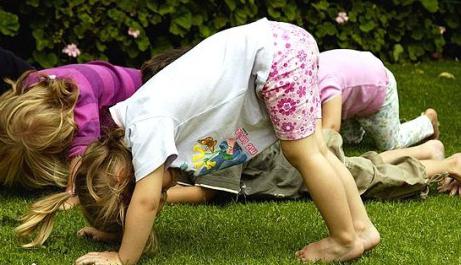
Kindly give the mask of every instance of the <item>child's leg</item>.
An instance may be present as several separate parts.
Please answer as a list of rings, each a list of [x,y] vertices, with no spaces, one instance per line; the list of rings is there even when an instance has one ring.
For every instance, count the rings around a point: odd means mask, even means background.
[[[419,160],[444,160],[444,146],[442,142],[438,140],[431,140],[419,145],[407,148],[391,150],[386,151],[379,154],[382,159],[384,163],[388,163],[392,164],[398,159],[405,156],[410,156],[415,158]]]
[[[337,176],[339,176],[344,186],[347,198],[347,200],[351,213],[353,223],[355,230],[362,241],[364,249],[367,250],[371,249],[377,245],[380,241],[380,235],[379,233],[369,218],[357,188],[357,185],[353,177],[344,165],[332,152],[328,151],[327,158],[328,161],[335,171]]]
[[[315,135],[311,135],[303,139],[290,141],[285,140],[281,140],[281,144],[282,150],[287,159],[294,167],[298,169],[303,177],[306,185],[313,200],[325,221],[330,233],[330,236],[318,242],[312,243],[308,245],[296,254],[304,261],[312,261],[321,260],[325,261],[342,260],[349,260],[360,256],[363,251],[363,246],[355,231],[345,190],[341,179],[336,176],[336,173],[328,161],[325,156],[327,152],[324,147],[319,146]],[[321,130],[316,130],[315,134],[320,134]]]
[[[317,75],[318,65],[318,50],[315,40],[304,30],[298,27],[283,23],[271,23],[274,40],[274,59],[268,79],[262,89],[258,92],[264,102],[277,136],[281,141],[281,148],[286,158],[302,175],[305,183],[330,232],[330,236],[317,242],[310,244],[296,254],[304,261],[313,261],[320,260],[324,261],[349,260],[360,256],[363,252],[363,244],[355,231],[345,189],[341,179],[337,174],[326,158],[327,151],[324,145],[319,145],[316,139],[321,139],[321,130],[316,128],[316,122],[321,129],[321,114]]]
[[[434,134],[434,133],[437,128],[437,121],[431,121],[430,117],[435,118],[436,120],[436,115],[422,115],[419,117],[410,121],[400,124],[398,95],[396,82],[391,72],[388,70],[389,84],[386,97],[382,107],[378,112],[366,118],[359,118],[358,120],[366,132],[370,133],[379,149],[386,150],[400,148],[410,146],[421,141]],[[433,110],[429,109],[430,113],[436,112]]]
[[[177,185],[167,190],[167,202],[172,204],[179,203],[184,203],[197,204],[204,203],[208,202],[213,199],[216,194],[215,190],[204,188],[197,186],[185,186]]]

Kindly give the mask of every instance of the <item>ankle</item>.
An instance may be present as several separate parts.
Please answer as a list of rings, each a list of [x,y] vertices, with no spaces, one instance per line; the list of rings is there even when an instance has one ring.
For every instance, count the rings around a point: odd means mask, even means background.
[[[353,225],[356,232],[357,233],[358,233],[365,231],[368,227],[369,225],[370,224],[362,221],[354,221]]]
[[[334,235],[332,235],[329,237],[337,243],[344,246],[350,246],[354,244],[358,239],[358,237],[356,233],[354,232],[341,232],[343,233],[338,233]]]

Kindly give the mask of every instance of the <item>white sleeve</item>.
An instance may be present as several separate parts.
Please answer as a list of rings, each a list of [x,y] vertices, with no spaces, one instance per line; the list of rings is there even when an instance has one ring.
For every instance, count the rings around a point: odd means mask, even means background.
[[[176,159],[178,153],[175,143],[175,124],[173,120],[169,118],[150,118],[132,124],[126,131],[126,139],[131,150],[133,158],[133,163],[136,181],[140,180],[152,172],[163,164],[165,164],[165,169],[170,165],[172,161]]]

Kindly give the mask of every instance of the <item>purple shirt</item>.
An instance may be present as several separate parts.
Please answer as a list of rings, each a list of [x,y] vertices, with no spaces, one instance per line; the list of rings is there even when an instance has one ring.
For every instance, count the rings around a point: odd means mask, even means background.
[[[112,121],[108,108],[115,104],[128,98],[142,85],[141,72],[137,69],[115,66],[109,63],[100,61],[95,61],[90,63],[80,64],[73,64],[39,71],[41,74],[54,75],[58,78],[68,78],[73,80],[79,88],[79,96],[74,111],[74,117],[77,127],[72,143],[69,149],[68,157],[72,158],[83,154],[87,146],[101,136],[101,129],[112,125]]]
[[[346,119],[356,117],[366,117],[378,111],[383,104],[386,94],[386,90],[388,83],[387,70],[381,61],[371,53],[345,49],[338,49],[320,53],[319,60],[319,70],[318,74],[321,103],[326,102],[334,96],[342,94],[342,119]]]

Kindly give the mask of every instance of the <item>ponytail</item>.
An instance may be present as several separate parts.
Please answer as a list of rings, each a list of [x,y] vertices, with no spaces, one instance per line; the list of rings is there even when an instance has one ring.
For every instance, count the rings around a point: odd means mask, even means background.
[[[78,98],[79,92],[77,85],[70,79],[64,78],[59,78],[54,75],[39,74],[34,70],[30,70],[21,75],[16,82],[16,84],[13,83],[13,87],[12,92],[17,96],[22,95],[28,92],[32,89],[39,87],[44,87],[47,91],[47,100],[49,100],[49,103],[53,103],[57,106],[61,106],[66,109],[70,109],[74,107],[76,103]],[[37,90],[35,89],[32,93],[33,93]]]
[[[36,237],[29,243],[23,244],[22,247],[29,248],[40,246],[46,241],[52,231],[54,220],[54,216],[59,209],[72,195],[66,191],[58,194],[51,195],[40,200],[34,203],[28,213],[21,218],[22,224],[15,228],[16,235],[21,239],[29,238],[36,231]]]

